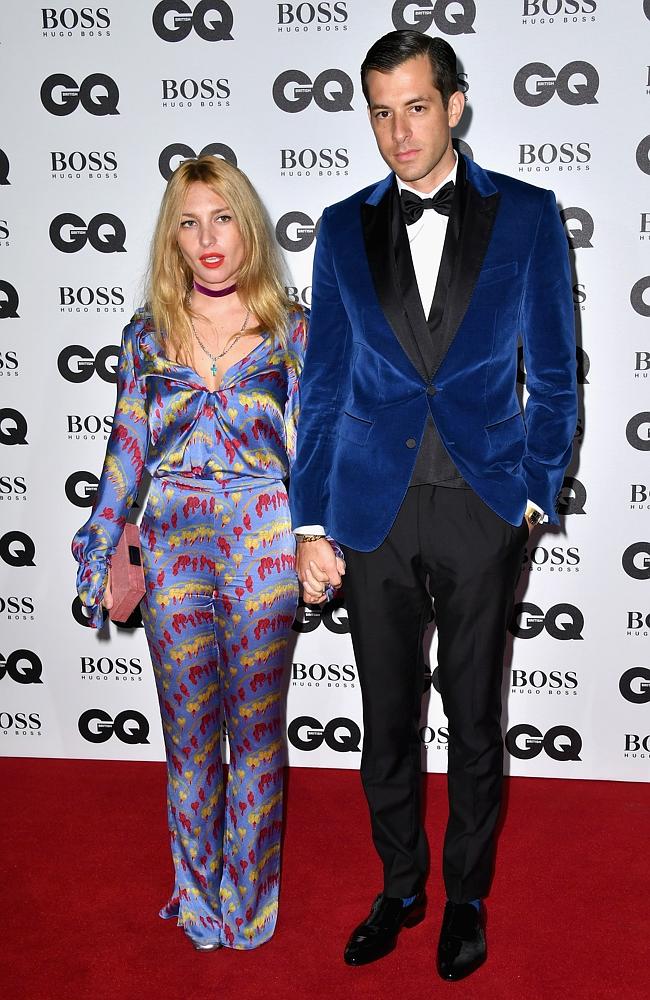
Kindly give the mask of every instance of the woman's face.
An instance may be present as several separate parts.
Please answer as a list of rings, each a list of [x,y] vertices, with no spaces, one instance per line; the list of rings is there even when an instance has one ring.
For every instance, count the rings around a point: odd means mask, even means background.
[[[216,290],[234,283],[244,258],[244,247],[239,227],[226,201],[203,182],[196,181],[190,185],[183,206],[177,239],[182,255],[199,283]]]

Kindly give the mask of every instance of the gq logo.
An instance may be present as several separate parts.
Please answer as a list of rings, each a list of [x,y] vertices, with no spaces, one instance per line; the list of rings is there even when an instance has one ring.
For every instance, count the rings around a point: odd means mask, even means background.
[[[0,185],[10,185],[9,176],[9,172],[10,166],[8,157],[4,150],[0,149]]]
[[[629,444],[634,448],[641,451],[650,451],[650,412],[646,411],[633,416],[628,422],[626,429],[626,437]]]
[[[398,30],[408,29],[426,32],[434,22],[438,30],[449,35],[455,35],[475,33],[473,26],[476,15],[476,5],[474,0],[421,0],[417,3],[412,0],[396,0],[392,9],[392,19],[394,27]],[[452,6],[452,12],[447,11]]]
[[[624,672],[620,679],[619,688],[621,694],[625,700],[635,704],[642,704],[650,702],[650,671],[647,667],[638,666],[630,669]]]
[[[587,496],[586,490],[582,483],[576,478],[568,476],[564,478],[562,487],[558,495],[556,502],[556,512],[561,515],[586,514],[585,507]]]
[[[169,180],[174,171],[184,160],[197,158],[202,156],[211,155],[225,160],[237,167],[237,158],[232,148],[224,144],[216,142],[204,146],[197,155],[190,145],[179,143],[167,145],[160,154],[158,162],[159,171],[165,180]]]
[[[637,165],[645,174],[650,174],[650,135],[644,138],[640,141],[636,151],[636,159]]]
[[[121,742],[129,745],[148,744],[149,726],[148,720],[140,712],[133,710],[126,710],[119,713],[113,720],[107,712],[101,709],[89,709],[82,713],[78,722],[78,728],[81,735],[85,740],[94,744],[106,743],[114,734]]]
[[[300,70],[292,69],[282,72],[274,82],[272,90],[274,102],[279,109],[289,113],[303,112],[313,100],[321,110],[332,113],[353,110],[351,103],[354,92],[353,83],[349,76],[341,70],[333,68],[322,71],[313,82],[307,74]]]
[[[82,345],[69,345],[59,353],[57,364],[60,375],[67,381],[74,383],[82,383],[89,380],[95,372],[105,382],[115,384],[117,380],[117,361],[120,349],[118,345],[108,345],[100,349],[95,357],[88,348]],[[110,358],[115,358],[115,363],[111,367],[108,362]]]
[[[521,724],[511,728],[506,735],[505,744],[508,751],[512,756],[522,760],[529,760],[535,758],[543,751],[554,760],[560,762],[581,760],[579,755],[582,748],[582,738],[576,730],[567,726],[554,726],[544,735],[535,726],[528,724]]]
[[[528,63],[517,72],[513,84],[514,93],[519,102],[528,107],[539,107],[549,102],[555,93],[566,105],[575,106],[598,103],[595,96],[599,87],[599,75],[594,66],[589,63],[577,60],[569,63],[556,74],[548,64],[541,62]]]
[[[634,579],[641,580],[650,580],[650,542],[637,542],[629,546],[622,555],[622,566],[627,575]]]
[[[42,684],[41,678],[43,667],[42,662],[35,652],[27,649],[18,649],[6,657],[0,653],[0,681],[6,675],[18,684],[26,685],[31,684]]]
[[[99,117],[113,115],[118,115],[119,91],[117,84],[111,77],[100,73],[94,73],[85,78],[79,86],[69,74],[57,73],[47,77],[41,86],[40,97],[44,108],[51,114],[57,116],[66,116],[72,114],[80,104],[88,113]]]
[[[0,537],[0,556],[7,565],[16,568],[28,566],[34,566],[35,548],[33,540],[26,534],[20,531],[10,531]]]
[[[571,207],[561,211],[560,216],[564,224],[567,240],[571,249],[574,250],[593,247],[592,239],[594,234],[594,221],[589,212],[579,207]]]
[[[166,42],[179,42],[188,37],[193,29],[201,39],[209,42],[232,40],[233,14],[230,5],[223,0],[202,0],[193,9],[183,0],[162,0],[153,11],[152,22],[155,33]]]
[[[86,471],[80,471],[70,475],[66,481],[65,486],[65,493],[68,500],[74,505],[80,507],[92,507],[94,502],[95,496],[99,483],[98,477]]]
[[[584,617],[578,608],[570,604],[561,603],[550,608],[546,614],[536,605],[528,602],[522,602],[515,606],[509,630],[516,638],[531,639],[540,635],[544,629],[554,639],[563,641],[583,639]]]
[[[310,606],[302,603],[298,606],[292,629],[299,633],[306,633],[314,631],[322,622],[329,631],[335,634],[349,634],[349,625],[347,611],[341,599],[336,599],[319,606]]]
[[[276,239],[282,248],[291,252],[299,252],[309,248],[317,235],[320,222],[320,218],[315,225],[311,217],[301,212],[288,212],[278,220],[275,230]]]
[[[126,229],[121,219],[111,213],[101,213],[92,218],[87,226],[81,217],[72,213],[62,213],[53,219],[49,228],[50,239],[55,248],[64,253],[75,253],[83,249],[87,242],[96,250],[102,253],[125,252]]]
[[[0,319],[14,318],[18,318],[19,297],[17,292],[13,285],[3,280],[0,280]]]
[[[650,276],[645,276],[637,281],[633,287],[630,294],[630,301],[633,308],[639,315],[646,318],[650,317],[650,304],[644,300],[644,295],[650,288]]]
[[[18,445],[25,445],[28,443],[26,437],[28,429],[27,422],[23,414],[16,410],[11,408],[0,408],[0,444],[9,446]]]
[[[324,728],[321,723],[313,717],[303,716],[293,720],[288,727],[288,737],[292,745],[301,751],[310,751],[318,749],[324,742],[331,750],[339,752],[360,752],[361,733],[357,724],[352,720],[345,718],[333,718]]]

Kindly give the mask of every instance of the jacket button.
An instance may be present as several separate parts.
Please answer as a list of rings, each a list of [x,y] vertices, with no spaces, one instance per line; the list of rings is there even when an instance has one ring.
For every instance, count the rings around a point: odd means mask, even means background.
[[[426,391],[428,395],[433,396],[437,393],[437,389],[436,386],[430,385],[429,384]]]
[[[408,448],[412,449],[416,447],[416,440],[413,438],[408,438],[405,443]]]

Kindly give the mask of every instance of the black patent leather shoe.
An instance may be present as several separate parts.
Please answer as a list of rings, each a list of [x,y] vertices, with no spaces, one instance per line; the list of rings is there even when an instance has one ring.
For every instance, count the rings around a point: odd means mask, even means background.
[[[356,966],[368,964],[382,958],[395,948],[398,935],[402,927],[413,927],[423,919],[425,910],[425,900],[424,893],[419,893],[411,904],[404,906],[401,899],[388,897],[381,892],[373,903],[368,917],[352,932],[344,952],[344,961],[349,965]]]
[[[484,928],[484,917],[483,906],[478,910],[471,903],[457,904],[448,901],[445,907],[437,954],[437,966],[439,975],[445,980],[454,981],[464,978],[474,972],[486,960],[486,942]]]

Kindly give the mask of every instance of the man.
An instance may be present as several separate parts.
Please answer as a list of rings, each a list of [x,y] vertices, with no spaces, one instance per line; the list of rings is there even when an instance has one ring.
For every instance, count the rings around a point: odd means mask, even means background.
[[[344,567],[323,535],[324,531],[344,547],[346,603],[363,696],[364,738],[361,772],[370,811],[374,844],[384,865],[384,885],[368,916],[351,935],[343,957],[352,966],[374,961],[393,949],[400,929],[422,919],[428,851],[420,814],[420,743],[418,734],[424,666],[422,639],[433,605],[437,622],[439,686],[449,726],[448,780],[449,814],[442,861],[447,901],[438,946],[438,971],[444,979],[459,979],[474,971],[486,957],[483,900],[489,889],[502,780],[501,683],[505,635],[524,546],[531,526],[544,516],[557,523],[554,506],[570,456],[576,420],[575,345],[567,242],[552,193],[486,170],[454,152],[450,133],[464,112],[453,51],[446,41],[411,30],[386,34],[369,50],[361,70],[371,127],[391,176],[323,212],[314,265],[312,318],[303,382],[297,458],[292,472],[291,505],[297,540],[297,568],[307,602],[323,601],[326,585],[338,586]],[[529,396],[523,416],[517,394],[518,341],[523,343]]]

